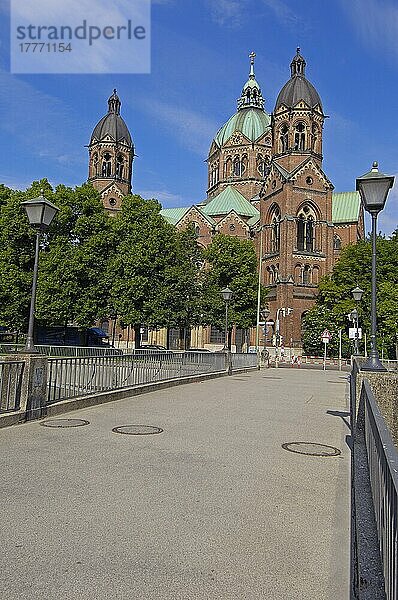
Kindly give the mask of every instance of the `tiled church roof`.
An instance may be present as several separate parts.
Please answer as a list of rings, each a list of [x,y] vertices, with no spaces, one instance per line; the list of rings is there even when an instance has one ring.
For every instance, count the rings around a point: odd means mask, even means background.
[[[210,201],[201,209],[204,214],[211,216],[228,214],[232,209],[239,215],[248,217],[259,216],[259,211],[237,190],[231,186],[229,186]]]
[[[332,193],[332,219],[333,223],[344,223],[355,222],[359,220],[361,202],[359,192],[354,191],[350,192]]]

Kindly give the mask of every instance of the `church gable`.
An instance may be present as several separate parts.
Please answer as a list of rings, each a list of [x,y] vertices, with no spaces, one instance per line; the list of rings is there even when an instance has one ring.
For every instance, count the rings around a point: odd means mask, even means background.
[[[235,130],[230,137],[224,144],[223,147],[228,148],[239,146],[245,146],[252,143],[250,141],[241,131]]]
[[[284,184],[288,180],[280,167],[273,161],[269,172],[264,183],[263,189],[262,191],[265,196],[278,192],[282,189]]]
[[[216,229],[218,233],[222,233],[228,235],[232,235],[240,237],[247,237],[247,233],[249,232],[250,228],[244,220],[233,210],[220,220],[217,224]]]
[[[291,173],[291,179],[297,187],[316,189],[323,191],[333,189],[333,185],[332,184],[320,167],[310,156]]]
[[[196,206],[192,206],[176,224],[177,227],[181,228],[188,227],[189,223],[193,223],[201,229],[199,230],[205,229],[208,231],[212,230],[214,226],[214,222],[201,212]]]

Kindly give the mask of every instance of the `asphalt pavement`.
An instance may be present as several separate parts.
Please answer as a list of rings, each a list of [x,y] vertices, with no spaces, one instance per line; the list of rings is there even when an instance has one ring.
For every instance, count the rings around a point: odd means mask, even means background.
[[[269,369],[168,389],[66,414],[56,418],[88,420],[89,425],[71,428],[47,428],[36,422],[0,430],[1,482],[0,492],[1,547],[0,598],[10,600],[161,600],[347,600],[349,585],[349,475],[350,463],[346,373],[335,371]],[[159,426],[164,432],[152,435],[120,435],[111,429],[125,425]],[[324,450],[308,443],[327,445],[342,451],[335,456],[315,456],[290,452],[281,445],[294,442],[307,442],[291,448],[307,452]]]

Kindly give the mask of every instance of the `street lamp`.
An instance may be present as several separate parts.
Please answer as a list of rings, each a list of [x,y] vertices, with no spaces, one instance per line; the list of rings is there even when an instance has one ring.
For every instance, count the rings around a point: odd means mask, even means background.
[[[26,343],[24,351],[27,353],[36,353],[37,351],[34,345],[33,334],[36,295],[38,272],[39,246],[41,232],[42,234],[50,225],[59,209],[43,196],[43,190],[41,190],[41,195],[37,198],[27,201],[21,203],[27,214],[30,225],[36,229],[35,257],[30,307],[28,331]]]
[[[362,370],[369,371],[387,371],[379,359],[376,344],[377,327],[376,304],[376,252],[377,218],[378,214],[384,208],[388,193],[394,183],[394,177],[385,175],[379,172],[378,167],[378,163],[374,161],[371,171],[356,179],[356,188],[359,192],[364,209],[371,214],[372,222],[372,292],[371,315],[371,351],[368,359],[362,367]]]
[[[226,287],[221,292],[223,298],[225,302],[225,343],[224,347],[226,354],[227,370],[229,375],[232,375],[232,368],[231,353],[229,348],[228,339],[228,313],[229,303],[233,297],[233,291]]]
[[[359,341],[358,318],[358,308],[357,308],[351,313],[355,318],[356,329],[355,334],[355,355],[359,355]],[[362,298],[364,291],[358,286],[351,291],[352,295],[358,307],[359,304]]]

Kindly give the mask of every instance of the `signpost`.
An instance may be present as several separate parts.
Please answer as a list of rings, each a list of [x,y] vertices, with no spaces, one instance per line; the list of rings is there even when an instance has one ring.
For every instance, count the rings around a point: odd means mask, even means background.
[[[327,350],[327,346],[332,336],[332,335],[326,328],[322,334],[321,338],[324,344],[324,355],[323,366],[323,370],[326,370],[326,364]]]

